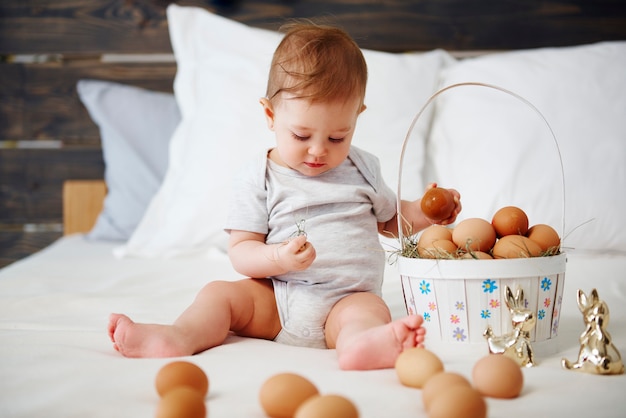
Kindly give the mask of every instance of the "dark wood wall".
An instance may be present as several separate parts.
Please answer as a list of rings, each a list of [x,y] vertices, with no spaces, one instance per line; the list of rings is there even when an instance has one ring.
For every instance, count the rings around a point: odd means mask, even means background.
[[[100,60],[102,54],[171,54],[165,11],[170,1],[148,0],[3,0],[0,4],[0,267],[42,248],[62,235],[61,188],[64,180],[102,178],[104,168],[97,129],[80,103],[74,88],[78,79],[95,78],[117,81],[162,91],[171,91],[176,69],[174,62],[128,63],[105,63]],[[365,48],[390,51],[425,50],[440,48],[451,50],[500,50],[588,43],[604,40],[626,39],[626,0],[473,0],[371,0],[367,1],[345,0],[326,1],[310,0],[212,1],[188,0],[175,3],[202,7],[253,26],[276,29],[290,17],[313,18],[342,26]]]

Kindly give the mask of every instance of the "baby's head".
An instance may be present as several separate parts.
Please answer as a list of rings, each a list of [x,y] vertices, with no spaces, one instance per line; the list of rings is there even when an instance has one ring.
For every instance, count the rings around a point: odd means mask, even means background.
[[[266,97],[260,100],[269,127],[276,135],[276,146],[268,155],[274,162],[297,171],[307,176],[315,176],[339,166],[348,157],[358,115],[366,108],[363,103],[367,78],[367,67],[359,46],[344,32],[336,28],[306,24],[294,24],[289,29],[275,52],[270,72]]]
[[[361,50],[351,37],[342,30],[334,27],[299,23],[286,26],[286,34],[274,53],[269,75],[266,97],[275,106],[283,97],[306,99],[311,103],[345,101],[358,98],[363,105],[367,80],[367,66]]]

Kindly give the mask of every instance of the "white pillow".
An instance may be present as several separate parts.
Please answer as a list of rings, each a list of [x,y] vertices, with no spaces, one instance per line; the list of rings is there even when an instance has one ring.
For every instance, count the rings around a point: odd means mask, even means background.
[[[517,93],[537,107],[552,127],[559,144],[564,167],[565,189],[565,226],[562,228],[563,200],[559,159],[548,130],[527,106],[505,94],[484,88],[470,87],[453,88],[436,99],[436,113],[428,146],[430,179],[458,189],[462,195],[463,212],[459,219],[478,216],[489,219],[499,207],[516,204],[528,213],[530,224],[547,223],[565,233],[564,246],[580,249],[605,250],[624,250],[626,246],[626,219],[623,215],[626,197],[626,42],[607,42],[576,47],[550,48],[495,54],[462,61],[444,71],[442,85],[471,81],[490,83]]]
[[[102,211],[88,237],[95,240],[126,241],[135,230],[152,198],[159,188],[167,170],[168,160],[168,149],[171,136],[181,119],[174,95],[111,82],[95,80],[80,80],[77,84],[77,93],[93,120],[99,127],[105,166],[105,179],[108,190]]]
[[[267,129],[259,99],[264,95],[272,55],[282,36],[278,33],[249,27],[213,14],[201,8],[170,5],[167,10],[171,40],[178,67],[174,89],[184,119],[172,139],[170,151],[170,166],[162,187],[156,195],[139,227],[125,246],[117,254],[143,257],[176,256],[201,251],[216,245],[224,247],[228,236],[222,230],[225,219],[230,179],[239,165],[248,160],[250,156],[274,145],[273,133]],[[413,116],[421,104],[435,89],[439,70],[453,59],[442,50],[421,54],[394,54],[365,51],[370,73],[366,103],[368,108],[360,118],[353,143],[380,156],[385,178],[395,187],[400,146]],[[421,175],[425,145],[421,141],[412,146],[406,185],[407,195],[420,196],[424,186]]]

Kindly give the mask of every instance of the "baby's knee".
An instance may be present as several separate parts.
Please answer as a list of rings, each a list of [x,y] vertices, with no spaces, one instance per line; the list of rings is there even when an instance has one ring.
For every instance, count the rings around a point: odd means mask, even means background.
[[[269,279],[251,279],[249,278],[235,281],[218,280],[207,284],[201,291],[202,298],[215,301],[215,300],[226,301],[239,310],[257,307],[260,311],[272,312],[276,312],[276,305],[272,283]]]
[[[209,298],[213,301],[216,297],[223,298],[228,298],[233,295],[236,295],[237,291],[235,284],[233,282],[222,280],[217,280],[209,283],[204,286],[200,291],[197,296],[198,299],[202,299]]]
[[[325,326],[326,334],[326,340],[328,348],[334,348],[336,344],[336,339],[342,328],[349,324],[357,323],[380,324],[384,324],[391,321],[391,314],[388,307],[382,298],[374,294],[366,292],[360,292],[358,293],[353,293],[339,300],[331,309],[328,315]]]
[[[233,288],[233,282],[231,282],[223,280],[215,280],[217,281],[212,281],[204,286],[202,290],[200,291],[205,292],[213,292],[228,291]]]
[[[349,317],[355,315],[360,318],[365,315],[369,315],[384,319],[391,320],[391,315],[388,307],[382,298],[375,294],[367,292],[359,292],[357,293],[353,293],[343,298],[335,304],[331,310],[331,312],[342,317]]]

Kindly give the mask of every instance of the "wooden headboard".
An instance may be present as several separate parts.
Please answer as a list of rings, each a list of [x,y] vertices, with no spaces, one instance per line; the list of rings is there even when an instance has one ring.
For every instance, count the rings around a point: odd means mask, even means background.
[[[46,246],[62,234],[62,184],[67,179],[102,179],[104,169],[98,131],[78,99],[75,87],[79,79],[92,78],[116,81],[162,91],[171,91],[176,68],[172,58],[165,11],[170,1],[154,0],[4,0],[0,7],[0,267]],[[276,29],[289,18],[320,18],[345,28],[363,48],[393,51],[444,49],[451,51],[505,50],[547,46],[562,46],[626,38],[626,6],[623,0],[474,0],[367,0],[363,1],[345,0],[326,1],[316,0],[189,0],[175,2],[181,5],[199,6],[253,26]]]

